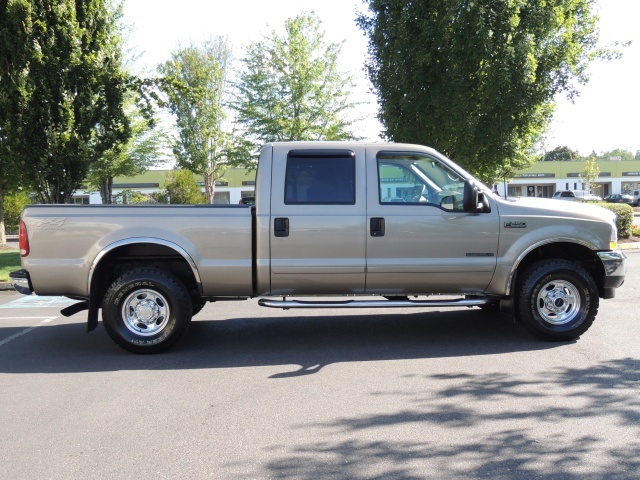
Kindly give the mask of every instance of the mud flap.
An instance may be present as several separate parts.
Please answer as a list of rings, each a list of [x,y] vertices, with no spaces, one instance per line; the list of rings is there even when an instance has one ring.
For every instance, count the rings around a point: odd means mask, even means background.
[[[68,317],[72,316],[81,311],[89,309],[89,301],[81,301],[69,306],[64,308],[60,312],[63,316]]]
[[[69,306],[61,310],[60,312],[63,316],[68,317],[72,316],[79,312],[84,310],[88,310],[87,332],[90,332],[96,329],[98,324],[98,316],[99,308],[95,308],[91,307],[97,302],[93,302],[89,301],[82,301]]]
[[[89,304],[88,313],[87,332],[90,332],[96,329],[98,325],[98,317],[99,307],[97,306],[97,302],[93,301],[92,303],[90,300]]]

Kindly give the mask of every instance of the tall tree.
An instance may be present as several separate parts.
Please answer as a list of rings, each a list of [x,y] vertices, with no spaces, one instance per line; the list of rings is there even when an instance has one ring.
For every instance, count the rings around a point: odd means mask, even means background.
[[[179,167],[203,176],[205,185],[205,194],[208,203],[213,203],[215,182],[222,177],[228,167],[242,164],[250,157],[237,154],[234,132],[229,132],[224,129],[227,116],[225,101],[229,86],[227,79],[231,60],[231,48],[223,37],[213,37],[201,46],[193,44],[173,52],[170,60],[159,66],[159,70],[164,76],[163,89],[167,97],[167,104],[170,110],[174,114],[179,136],[173,149]]]
[[[543,161],[577,161],[583,159],[578,152],[573,150],[566,146],[559,146],[544,154],[541,159]]]
[[[285,21],[285,36],[280,36],[274,31],[261,41],[250,44],[242,61],[244,65],[238,86],[239,96],[236,106],[238,113],[238,122],[246,128],[248,134],[257,144],[272,141],[303,140],[342,140],[354,138],[349,129],[352,122],[347,118],[354,105],[349,99],[353,81],[351,77],[340,72],[338,66],[338,59],[342,44],[326,43],[320,20],[312,14],[303,14]]]
[[[554,96],[562,91],[571,96],[577,94],[575,85],[586,81],[585,68],[598,53],[596,46],[598,35],[592,0],[477,0],[469,3],[456,0],[428,0],[416,2],[401,0],[368,0],[369,12],[357,20],[369,39],[368,73],[378,95],[380,106],[379,116],[388,139],[429,144],[439,149],[487,181],[500,177],[504,170],[524,168],[532,158],[528,154],[534,142],[549,124],[554,108]]]
[[[29,7],[28,1],[0,0],[0,245],[6,245],[4,204],[6,196],[12,191],[18,188],[24,179],[21,174],[23,170],[23,159],[15,147],[16,141],[20,134],[20,116],[26,79],[26,69],[30,56],[30,42],[29,33],[22,26],[22,21],[27,14]]]
[[[11,112],[12,135],[8,142],[13,156],[22,158],[24,176],[28,178],[40,201],[44,203],[66,203],[85,178],[90,165],[106,151],[127,140],[130,134],[129,124],[122,105],[128,79],[121,69],[120,39],[117,23],[120,9],[109,0],[5,0],[2,8],[14,8],[16,19],[11,25],[15,37],[26,39],[22,54],[25,61],[11,66],[14,75],[13,86],[17,109]],[[15,71],[17,65],[23,67],[19,73]]]
[[[583,189],[588,192],[591,192],[591,184],[597,180],[600,173],[600,169],[597,163],[597,159],[595,157],[591,157],[585,161],[583,168],[580,174],[580,178],[583,185]]]
[[[131,97],[126,103],[126,110],[129,117],[131,129],[131,137],[125,143],[116,145],[102,154],[100,158],[93,162],[87,177],[87,182],[90,188],[99,190],[103,204],[113,204],[113,178],[119,176],[129,177],[143,173],[151,167],[159,163],[162,149],[170,143],[167,136],[157,128],[157,124],[154,120],[143,115],[134,104]]]

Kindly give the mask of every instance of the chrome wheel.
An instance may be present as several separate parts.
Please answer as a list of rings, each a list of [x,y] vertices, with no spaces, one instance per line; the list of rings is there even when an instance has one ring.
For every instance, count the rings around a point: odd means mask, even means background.
[[[156,291],[147,289],[133,291],[126,299],[122,305],[122,316],[124,324],[129,331],[141,336],[150,336],[155,335],[163,330],[167,326],[170,313],[169,306],[164,296]]]
[[[580,294],[576,286],[569,282],[561,280],[554,280],[547,283],[540,289],[536,300],[537,310],[540,316],[547,322],[553,325],[563,325],[569,323],[579,314],[581,305]]]

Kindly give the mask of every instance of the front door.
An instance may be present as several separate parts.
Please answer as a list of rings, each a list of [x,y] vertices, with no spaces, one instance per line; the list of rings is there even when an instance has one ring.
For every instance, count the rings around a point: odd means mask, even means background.
[[[366,292],[373,294],[393,294],[402,295],[426,293],[482,293],[489,283],[495,271],[499,231],[499,219],[495,207],[491,213],[465,213],[462,208],[464,177],[434,154],[396,151],[392,152],[371,148],[367,150],[368,180],[368,204],[367,267]]]

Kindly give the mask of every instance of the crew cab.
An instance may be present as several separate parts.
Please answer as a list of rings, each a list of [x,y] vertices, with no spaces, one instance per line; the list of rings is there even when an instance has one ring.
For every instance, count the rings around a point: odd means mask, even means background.
[[[344,308],[474,306],[490,310],[504,310],[537,336],[549,340],[576,339],[590,327],[596,316],[600,299],[612,298],[625,277],[625,255],[616,248],[617,233],[613,213],[597,206],[535,198],[500,198],[447,158],[431,148],[408,144],[341,142],[288,142],[268,144],[261,149],[257,171],[255,205],[80,206],[68,205],[34,205],[26,207],[21,218],[20,243],[23,269],[10,275],[17,290],[26,294],[63,295],[80,301],[62,311],[67,316],[88,308],[88,330],[96,329],[100,308],[105,329],[117,345],[136,353],[159,352],[177,341],[185,332],[193,315],[207,302],[261,298],[260,305],[277,308]]]

